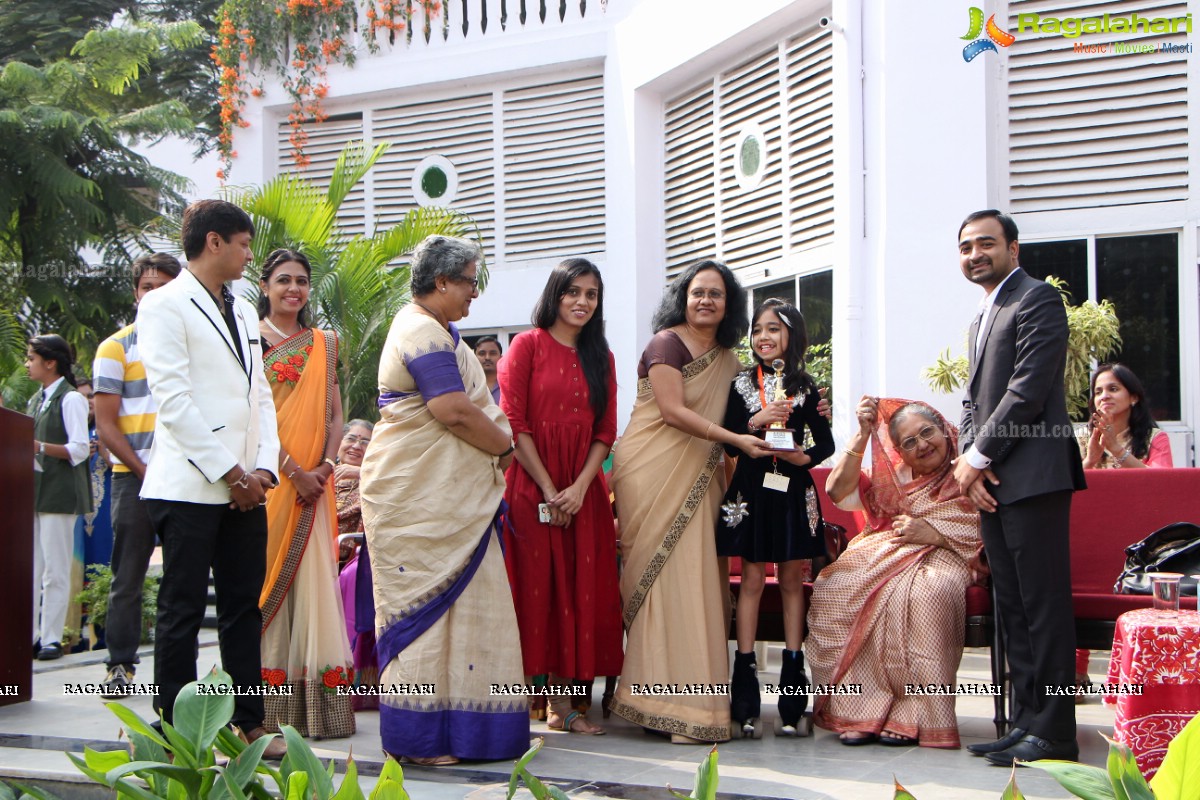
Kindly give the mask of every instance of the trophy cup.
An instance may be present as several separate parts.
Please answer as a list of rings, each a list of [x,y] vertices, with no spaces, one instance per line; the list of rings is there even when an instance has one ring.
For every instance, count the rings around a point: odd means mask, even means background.
[[[774,422],[764,432],[765,443],[773,450],[780,451],[794,451],[796,447],[793,435],[793,429],[786,428],[782,422]],[[774,359],[771,364],[771,368],[775,371],[776,385],[772,401],[787,400],[783,385],[785,362],[781,359]]]

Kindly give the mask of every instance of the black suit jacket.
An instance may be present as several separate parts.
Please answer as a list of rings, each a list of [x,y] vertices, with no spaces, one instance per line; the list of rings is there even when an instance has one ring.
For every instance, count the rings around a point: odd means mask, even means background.
[[[1000,288],[978,355],[974,352],[979,320],[972,324],[969,336],[970,371],[960,426],[960,449],[964,452],[972,446],[992,461],[991,467],[1001,484],[987,487],[999,503],[1010,503],[1049,492],[1086,488],[1080,455],[1066,408],[1064,378],[1068,340],[1067,318],[1061,297],[1053,286],[1033,278],[1018,268]]]

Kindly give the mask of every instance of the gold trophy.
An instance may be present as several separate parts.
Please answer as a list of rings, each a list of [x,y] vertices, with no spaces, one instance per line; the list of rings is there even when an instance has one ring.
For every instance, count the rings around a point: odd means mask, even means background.
[[[784,422],[774,422],[764,432],[765,443],[773,450],[780,451],[794,451],[796,446],[793,434],[795,430],[784,427]],[[785,363],[782,359],[776,359],[771,362],[771,367],[774,371],[776,379],[776,385],[772,401],[787,400],[783,384]]]

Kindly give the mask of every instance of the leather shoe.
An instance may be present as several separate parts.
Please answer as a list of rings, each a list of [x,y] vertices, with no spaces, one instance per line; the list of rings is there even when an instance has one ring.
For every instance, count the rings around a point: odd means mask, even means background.
[[[270,742],[265,749],[262,755],[262,759],[274,761],[280,760],[287,754],[287,748],[286,743],[282,735],[277,735]],[[244,741],[248,744],[252,743],[263,736],[269,733],[264,727],[260,726],[248,732],[243,732],[242,737]]]
[[[1014,727],[1003,737],[997,740],[991,742],[971,744],[967,746],[967,750],[975,755],[983,756],[990,753],[999,752],[1008,748],[1015,744],[1028,733],[1026,730]]]
[[[1046,740],[1031,734],[1026,734],[1017,743],[1002,751],[990,753],[985,756],[990,763],[1007,767],[1012,765],[1015,760],[1030,762],[1045,759],[1052,759],[1074,761],[1078,761],[1079,749],[1075,740],[1062,740],[1058,741]]]

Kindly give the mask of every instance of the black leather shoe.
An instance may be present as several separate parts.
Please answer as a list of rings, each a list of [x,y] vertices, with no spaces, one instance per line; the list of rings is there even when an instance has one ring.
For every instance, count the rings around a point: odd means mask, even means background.
[[[1011,747],[998,752],[990,753],[985,756],[990,763],[1007,767],[1012,765],[1015,760],[1029,762],[1046,759],[1078,761],[1079,751],[1077,742],[1073,740],[1053,741],[1040,738],[1031,734],[1027,734]]]
[[[971,744],[967,746],[968,751],[975,755],[983,756],[990,753],[999,752],[1012,746],[1027,734],[1026,730],[1018,728],[1013,728],[1003,737],[997,740],[991,742]]]

